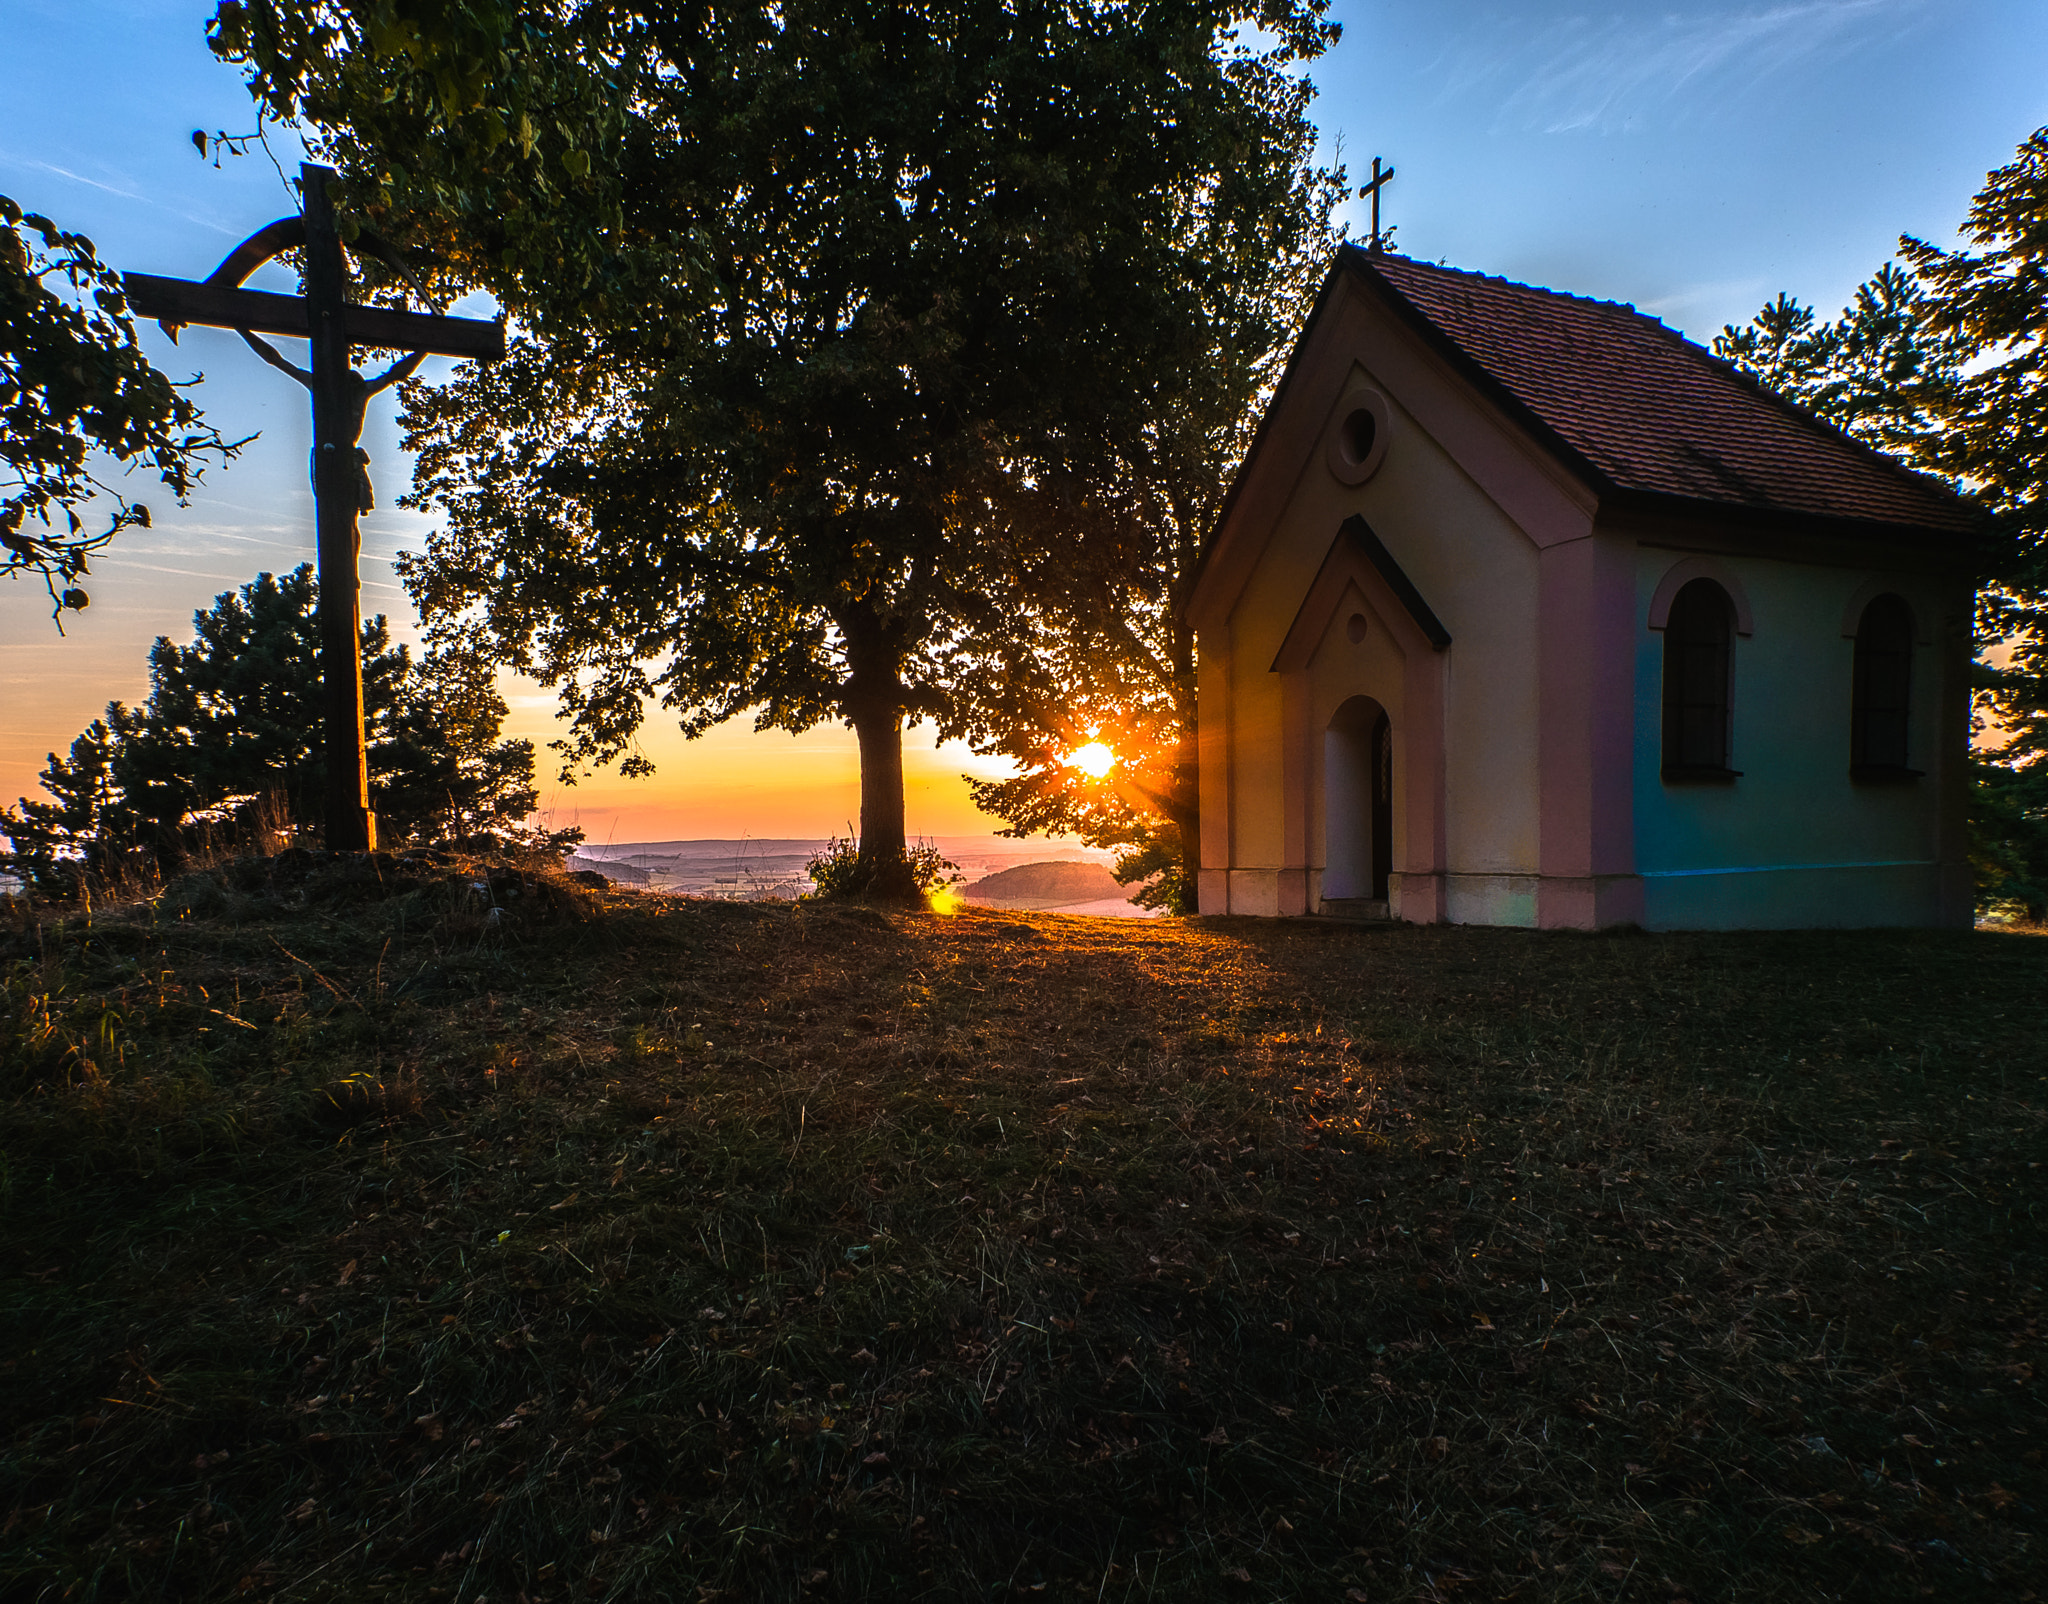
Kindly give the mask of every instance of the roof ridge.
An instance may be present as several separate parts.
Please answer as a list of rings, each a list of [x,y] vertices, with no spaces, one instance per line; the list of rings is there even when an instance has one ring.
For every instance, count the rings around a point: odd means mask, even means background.
[[[1370,262],[1391,261],[1432,272],[1465,279],[1473,279],[1515,290],[1539,294],[1558,300],[1623,312],[1669,334],[1678,333],[1655,316],[1637,307],[1634,303],[1584,295],[1546,285],[1534,284],[1474,269],[1454,267],[1442,262],[1431,262],[1394,252],[1372,252],[1347,241],[1341,249],[1353,252]]]

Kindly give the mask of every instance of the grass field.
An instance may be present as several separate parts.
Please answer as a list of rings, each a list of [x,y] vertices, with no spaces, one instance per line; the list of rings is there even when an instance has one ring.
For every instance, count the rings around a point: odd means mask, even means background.
[[[1372,1600],[2031,1599],[2043,1585],[2042,1168],[2048,1089],[2048,939],[1980,932],[1572,938],[1497,931],[671,903],[441,868],[183,884],[154,905],[13,922],[0,939],[0,1590],[7,1598]]]

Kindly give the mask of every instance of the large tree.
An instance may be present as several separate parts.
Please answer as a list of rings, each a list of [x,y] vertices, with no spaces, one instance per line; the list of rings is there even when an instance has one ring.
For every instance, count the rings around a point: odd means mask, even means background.
[[[1019,583],[1073,540],[1061,503],[1126,493],[1124,462],[1156,441],[1160,416],[1206,382],[1184,370],[1220,347],[1211,324],[1219,241],[1240,259],[1295,251],[1305,143],[1299,68],[1333,38],[1320,0],[1055,6],[979,0],[878,9],[802,0],[768,7],[569,7],[499,36],[499,70],[479,109],[454,112],[431,69],[439,34],[378,34],[341,8],[234,7],[235,48],[275,107],[307,119],[386,228],[435,237],[445,259],[498,293],[533,329],[504,364],[408,399],[423,501],[447,516],[407,581],[437,628],[561,688],[572,763],[625,758],[650,698],[697,731],[744,711],[783,729],[843,718],[862,748],[862,854],[877,892],[907,891],[900,753],[905,719],[987,728],[962,687],[1034,592]],[[566,95],[573,148],[598,162],[537,164],[522,137],[484,143],[490,117],[517,130],[542,76]],[[468,189],[445,176],[460,145],[476,163]],[[310,9],[332,23],[317,39],[292,22]],[[567,264],[556,284],[536,248]]]
[[[195,636],[188,646],[159,637],[150,655],[150,696],[135,708],[116,702],[73,742],[68,758],[51,754],[41,779],[46,796],[0,811],[0,830],[12,843],[11,865],[47,891],[64,891],[83,873],[109,877],[131,862],[169,868],[195,845],[246,836],[258,817],[283,828],[317,813],[324,761],[318,681],[317,582],[309,564],[279,578],[264,573],[194,616]],[[439,653],[417,663],[378,616],[361,626],[371,792],[383,837],[394,846],[491,834],[515,834],[536,804],[532,743],[498,738],[506,708],[484,665]]]
[[[1979,499],[1996,519],[2005,540],[1978,596],[1980,706],[2001,735],[1978,755],[1973,813],[1976,861],[1985,900],[2048,919],[2048,128],[2023,143],[2014,161],[1990,173],[1961,228],[1967,248],[1951,252],[1909,237],[1900,242],[1906,267],[1888,263],[1832,321],[1782,294],[1742,328],[1728,327],[1715,342],[1716,351],[1849,432]]]
[[[103,477],[105,462],[151,471],[181,504],[209,461],[231,458],[245,442],[227,442],[208,426],[182,386],[151,366],[140,349],[118,276],[99,261],[91,241],[0,196],[0,577],[36,576],[44,584],[60,627],[64,611],[82,609],[90,600],[81,580],[89,573],[90,559],[125,528],[151,525],[148,505],[130,500]],[[100,513],[86,505],[104,497]]]

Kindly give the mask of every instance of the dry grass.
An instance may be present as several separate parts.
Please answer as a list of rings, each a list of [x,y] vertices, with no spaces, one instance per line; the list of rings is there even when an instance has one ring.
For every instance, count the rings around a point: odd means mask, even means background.
[[[896,1599],[2029,1599],[2041,1569],[2041,1124],[2048,1084],[2048,942],[1988,933],[1582,939],[1517,933],[680,904],[529,885],[493,919],[460,865],[377,888],[189,886],[126,916],[13,928],[0,952],[1,1593],[25,1598]]]

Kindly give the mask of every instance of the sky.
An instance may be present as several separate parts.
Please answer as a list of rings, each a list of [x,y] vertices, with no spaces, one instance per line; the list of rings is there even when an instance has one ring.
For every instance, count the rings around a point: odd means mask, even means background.
[[[1565,4],[1550,0],[1338,0],[1344,40],[1311,71],[1326,150],[1358,173],[1378,154],[1396,168],[1382,211],[1401,252],[1637,306],[1702,342],[1783,291],[1832,312],[1892,253],[1901,232],[1947,243],[1984,176],[2048,117],[2048,7],[2039,0],[1794,0],[1790,3]],[[248,132],[255,120],[241,80],[205,49],[206,4],[185,0],[0,0],[0,192],[91,239],[118,268],[203,278],[239,239],[296,206],[286,182],[300,155],[286,132],[249,156],[208,163],[192,148],[192,130]],[[157,516],[94,564],[93,605],[56,634],[39,584],[0,584],[0,800],[36,793],[36,772],[110,701],[147,695],[146,653],[157,635],[189,640],[192,614],[224,589],[311,558],[312,507],[305,474],[309,427],[303,392],[224,331],[189,329],[173,348],[152,325],[143,334],[151,359],[176,378],[205,375],[196,395],[223,434],[258,436],[234,464],[213,470],[185,509],[140,479],[128,486]],[[556,824],[580,823],[594,841],[830,834],[858,817],[858,766],[850,731],[756,734],[744,720],[689,743],[653,713],[642,740],[657,773],[631,781],[603,771],[561,786],[544,745],[554,734],[551,693],[508,681],[509,730],[541,746],[542,806]],[[363,520],[365,611],[387,611],[401,639],[417,636],[390,559],[423,543],[429,520],[393,506],[411,479],[388,395],[373,405],[365,433],[380,506]],[[962,836],[998,827],[973,809],[962,774],[999,772],[989,761],[912,732],[906,754],[907,823],[914,833]]]

